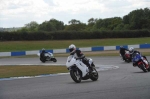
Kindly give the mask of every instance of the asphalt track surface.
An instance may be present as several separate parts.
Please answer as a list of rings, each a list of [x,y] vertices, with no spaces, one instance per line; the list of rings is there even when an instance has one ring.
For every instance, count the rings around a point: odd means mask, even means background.
[[[104,66],[116,66],[120,67],[116,69],[111,69],[99,71],[99,77],[98,81],[85,80],[80,83],[75,83],[71,78],[69,74],[62,75],[58,75],[39,77],[21,79],[1,80],[0,81],[0,99],[150,99],[150,72],[145,73],[137,67],[133,67],[131,63],[126,63],[121,60],[120,57],[92,57],[92,58],[97,66],[99,65]],[[10,65],[21,64],[19,65],[28,64],[44,64],[42,63],[40,62],[38,58],[1,58],[0,61],[0,65]],[[58,62],[57,63],[47,62],[45,64],[65,64],[66,60],[66,57],[59,57],[57,58]],[[150,57],[146,57],[149,59],[150,61]]]

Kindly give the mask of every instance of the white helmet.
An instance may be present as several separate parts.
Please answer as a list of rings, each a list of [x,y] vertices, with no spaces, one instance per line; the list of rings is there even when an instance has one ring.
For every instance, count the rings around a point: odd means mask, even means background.
[[[72,53],[76,50],[76,46],[73,44],[72,43],[69,47],[70,54],[71,53]]]
[[[134,50],[133,46],[132,48],[131,46],[129,49],[130,52],[133,52]]]
[[[41,51],[44,52],[45,52],[45,49],[43,47]]]

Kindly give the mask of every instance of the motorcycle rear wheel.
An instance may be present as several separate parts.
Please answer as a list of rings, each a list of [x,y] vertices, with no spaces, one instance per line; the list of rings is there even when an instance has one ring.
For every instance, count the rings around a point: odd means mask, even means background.
[[[99,80],[98,79],[99,76],[97,70],[94,68],[93,67],[93,71],[90,75],[91,77],[89,78],[93,81]]]
[[[57,62],[57,59],[55,58],[52,59],[53,62]]]

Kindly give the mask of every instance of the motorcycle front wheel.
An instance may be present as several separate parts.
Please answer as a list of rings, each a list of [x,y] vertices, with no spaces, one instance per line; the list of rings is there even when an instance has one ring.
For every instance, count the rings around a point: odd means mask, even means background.
[[[70,70],[70,75],[73,80],[77,83],[80,83],[81,81],[81,77],[78,71],[76,70]]]
[[[140,64],[139,67],[145,72],[147,72],[147,70],[143,64]]]

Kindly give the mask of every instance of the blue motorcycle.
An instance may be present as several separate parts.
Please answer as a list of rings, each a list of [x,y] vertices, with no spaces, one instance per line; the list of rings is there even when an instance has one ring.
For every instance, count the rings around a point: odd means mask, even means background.
[[[147,60],[145,59],[147,58],[145,58],[139,54],[137,53],[133,55],[133,59],[132,59],[134,66],[138,66],[139,68],[145,72],[150,71],[150,66]],[[147,65],[143,62],[144,61],[142,60],[147,61],[148,65]]]

